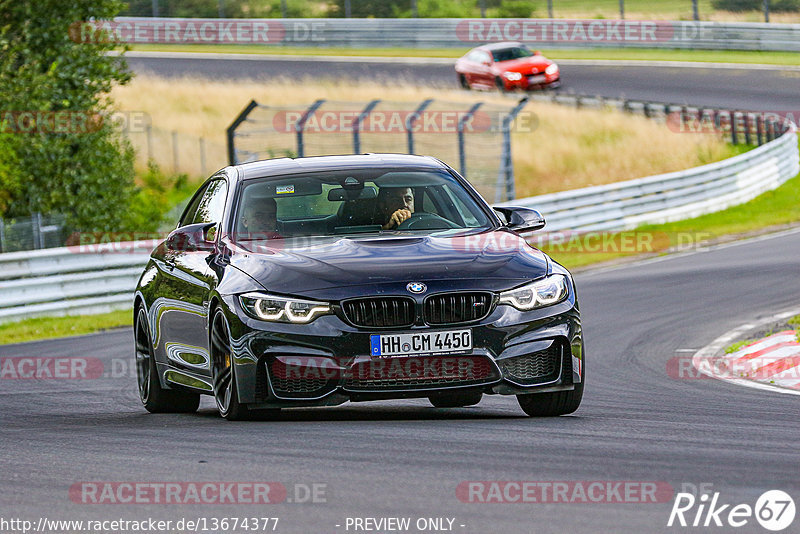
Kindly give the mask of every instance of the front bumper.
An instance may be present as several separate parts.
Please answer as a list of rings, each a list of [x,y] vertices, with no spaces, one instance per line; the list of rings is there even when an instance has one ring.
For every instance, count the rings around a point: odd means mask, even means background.
[[[373,329],[352,326],[336,315],[323,316],[306,325],[262,322],[246,316],[235,298],[226,298],[226,306],[233,339],[233,358],[240,401],[254,408],[335,405],[350,401],[426,397],[436,392],[460,390],[477,390],[487,394],[520,394],[573,389],[583,376],[583,342],[579,311],[572,294],[569,299],[554,306],[524,313],[505,305],[496,306],[486,318],[478,322],[444,327],[418,325],[403,329]],[[376,359],[370,356],[370,335],[377,334],[456,330],[471,329],[473,344],[472,350],[433,356],[408,356]]]
[[[555,88],[560,87],[561,83],[560,77],[560,73],[552,75],[547,75],[543,74],[535,75],[524,75],[520,80],[512,81],[505,79],[506,90],[531,90],[549,88]]]

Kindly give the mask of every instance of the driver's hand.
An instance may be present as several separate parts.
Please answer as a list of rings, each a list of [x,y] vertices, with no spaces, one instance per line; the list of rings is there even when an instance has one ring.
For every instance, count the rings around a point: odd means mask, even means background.
[[[381,227],[385,230],[395,228],[405,221],[411,217],[411,212],[407,209],[399,209],[394,212],[389,219],[390,220]]]

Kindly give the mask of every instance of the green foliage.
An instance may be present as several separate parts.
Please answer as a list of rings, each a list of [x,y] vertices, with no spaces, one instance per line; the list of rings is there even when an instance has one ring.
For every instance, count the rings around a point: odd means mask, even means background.
[[[749,11],[763,11],[763,0],[711,0],[712,7],[716,9],[738,12]],[[769,8],[771,12],[789,12],[800,11],[800,0],[771,0]]]
[[[34,2],[0,0],[0,110],[8,116],[25,112],[38,113],[33,131],[21,134],[18,128],[0,140],[0,183],[10,183],[12,188],[3,190],[6,197],[1,214],[7,217],[25,216],[35,212],[63,214],[72,230],[117,230],[134,192],[133,149],[109,121],[97,120],[113,111],[106,96],[114,84],[128,82],[130,77],[123,59],[106,55],[115,45],[107,42],[79,42],[70,31],[74,24],[91,19],[102,20],[114,17],[122,5],[118,0],[38,0]],[[59,132],[47,128],[41,116],[60,112],[78,124],[85,123],[90,127],[71,127]]]
[[[220,15],[220,0],[158,0],[158,16],[163,17],[204,18],[244,18],[251,17],[278,18],[282,16],[281,0],[226,0],[222,1],[223,11]],[[127,6],[120,14],[124,16],[149,17],[153,15],[153,0],[127,0]],[[286,14],[289,18],[300,18],[312,16],[313,9],[312,0],[285,0]]]
[[[499,5],[499,7],[489,13],[490,16],[501,18],[527,18],[536,16],[535,11],[536,3],[530,0],[506,0]]]
[[[0,133],[0,215],[6,213],[12,200],[21,193],[23,177],[19,167],[16,152],[15,140],[13,136],[8,134]],[[0,132],[5,128],[0,123]]]
[[[177,217],[172,209],[193,194],[197,187],[197,183],[191,182],[186,174],[168,175],[162,172],[155,162],[150,162],[146,173],[139,177],[140,184],[136,189],[119,227],[120,231],[139,232],[156,232],[166,227],[173,226]]]

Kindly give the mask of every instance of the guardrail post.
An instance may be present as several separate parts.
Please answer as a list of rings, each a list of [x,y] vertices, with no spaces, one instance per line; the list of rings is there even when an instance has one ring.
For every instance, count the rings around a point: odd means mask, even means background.
[[[240,124],[246,120],[248,116],[259,104],[254,100],[252,100],[236,118],[226,130],[227,140],[228,159],[230,165],[235,165],[238,163],[235,151],[235,133]]]
[[[414,112],[414,113],[408,116],[406,120],[407,137],[408,153],[410,154],[414,154],[414,138],[413,127],[415,123],[419,118],[421,114],[434,100],[432,99],[427,99],[422,102]]]
[[[1,217],[0,220],[0,253],[5,252],[6,248],[5,243],[5,225],[4,221]]]
[[[515,185],[515,180],[512,156],[511,137],[511,126],[516,117],[528,102],[528,97],[523,97],[515,107],[503,120],[503,158],[500,160],[503,167],[502,171],[504,175],[506,200],[512,200],[516,198]]]
[[[748,145],[752,145],[752,141],[751,128],[752,127],[751,120],[751,114],[748,112],[743,114],[744,123],[745,143]]]
[[[459,170],[462,176],[466,178],[467,175],[466,170],[466,163],[465,144],[464,129],[467,121],[468,121],[473,117],[475,112],[482,106],[483,102],[478,102],[472,106],[464,116],[462,116],[458,123],[457,129],[458,137],[459,158],[460,166]]]
[[[758,146],[763,145],[764,137],[763,119],[761,113],[756,114],[756,126],[757,142]]]
[[[362,122],[381,101],[382,100],[374,100],[369,103],[354,121],[352,125],[353,129],[353,140],[354,154],[361,154],[360,130]]]
[[[39,249],[44,249],[44,243],[42,231],[42,216],[40,212],[36,212],[32,218],[32,224],[34,244],[34,248]]]
[[[731,141],[733,145],[738,145],[738,112],[734,111],[729,112],[731,131]]]
[[[298,157],[305,157],[304,135],[304,127],[310,116],[314,114],[320,106],[324,104],[326,100],[323,99],[319,99],[312,104],[304,113],[296,124],[295,127],[297,150]]]

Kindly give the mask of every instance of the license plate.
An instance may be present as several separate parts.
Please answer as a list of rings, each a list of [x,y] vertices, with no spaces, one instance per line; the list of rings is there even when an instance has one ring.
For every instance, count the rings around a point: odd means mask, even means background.
[[[370,335],[372,357],[382,357],[420,355],[435,355],[468,351],[472,349],[471,330],[466,330],[411,333],[403,334]]]
[[[543,83],[547,80],[545,75],[535,75],[528,78],[529,84],[536,84]]]

